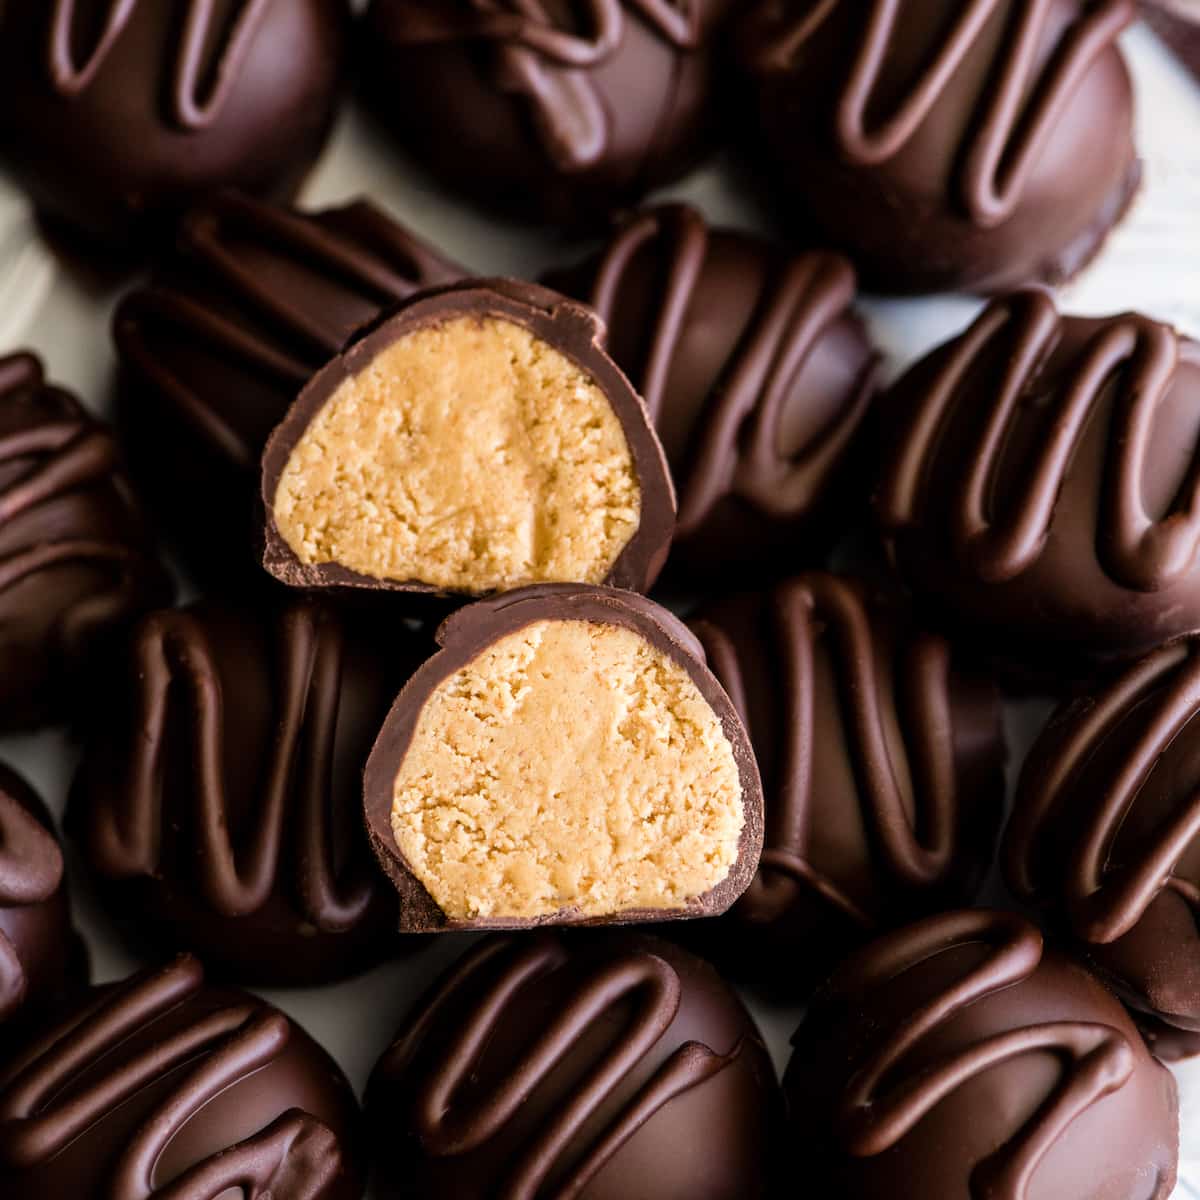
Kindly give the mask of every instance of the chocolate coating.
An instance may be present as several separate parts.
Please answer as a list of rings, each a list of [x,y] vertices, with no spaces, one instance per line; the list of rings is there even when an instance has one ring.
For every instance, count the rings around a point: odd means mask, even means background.
[[[1084,968],[1044,947],[1039,931],[1020,917],[981,909],[941,914],[884,937],[845,962],[820,994],[794,1039],[794,1053],[785,1076],[795,1159],[806,1165],[806,1184],[822,1196],[875,1200],[1166,1200],[1175,1184],[1178,1152],[1178,1108],[1175,1081],[1151,1056],[1119,1003]]]
[[[0,9],[0,153],[43,210],[93,238],[120,244],[163,226],[190,200],[211,189],[226,185],[281,198],[294,192],[322,146],[333,117],[348,41],[349,8],[345,0],[190,0],[186,5],[152,0],[8,0]]]
[[[367,832],[378,861],[401,896],[401,928],[406,931],[524,927],[545,924],[627,924],[715,915],[725,911],[751,882],[761,852],[763,835],[762,787],[749,738],[733,706],[713,674],[705,666],[702,649],[690,631],[667,610],[644,597],[619,589],[566,585],[544,585],[516,590],[460,608],[439,627],[436,636],[440,650],[415,672],[393,704],[367,762],[363,782]],[[496,641],[533,623],[550,620],[590,621],[629,628],[684,668],[704,699],[713,708],[732,747],[741,780],[744,817],[738,859],[724,880],[684,910],[628,910],[589,922],[567,910],[537,920],[453,920],[443,912],[405,862],[390,825],[394,781],[423,707],[438,685]]]
[[[741,52],[774,181],[786,191],[793,206],[828,242],[850,254],[867,285],[884,291],[996,290],[1035,280],[1058,284],[1076,274],[1094,254],[1132,199],[1141,177],[1133,142],[1132,84],[1115,39],[1135,16],[1135,0],[1043,0],[1029,5],[1007,0],[873,0],[870,5],[841,0],[814,6],[789,0],[758,0],[741,31]]]
[[[635,214],[597,255],[570,271],[550,274],[548,284],[591,303],[607,325],[607,348],[644,398],[666,452],[679,497],[679,512],[669,571],[708,586],[770,574],[822,558],[843,528],[837,516],[853,505],[857,440],[876,390],[878,358],[853,304],[857,284],[852,266],[838,255],[815,252],[789,255],[765,239],[731,230],[709,230],[699,211],[672,204]]]
[[[1158,649],[1114,679],[1061,707],[1041,734],[1024,767],[1004,845],[1003,862],[1007,881],[1018,896],[1041,907],[1086,959],[1130,1006],[1194,1036],[1200,1032],[1200,894],[1197,884],[1200,861],[1200,642],[1193,638]],[[1180,1057],[1184,1036],[1175,1035],[1176,1048],[1163,1053]],[[1154,1040],[1164,1043],[1165,1029]]]
[[[30,1024],[44,1019],[87,984],[88,964],[83,944],[73,929],[63,859],[48,810],[28,783],[14,771],[0,762],[0,1048],[7,1049]]]
[[[1142,0],[1141,15],[1193,74],[1200,78],[1200,4],[1193,0]]]
[[[98,989],[62,1024],[34,1041],[0,1073],[0,1190],[11,1197],[67,1197],[78,1200],[216,1200],[235,1194],[291,1200],[359,1200],[363,1191],[355,1099],[344,1076],[329,1056],[289,1017],[248,993],[209,986],[196,959],[183,957],[170,966],[144,972],[121,983]]]
[[[1200,629],[1200,346],[1145,316],[1130,314],[1103,319],[1060,317],[1047,294],[1024,291],[993,302],[965,333],[935,351],[910,371],[887,400],[889,457],[875,503],[894,561],[931,618],[962,631],[1009,669],[1037,678],[1087,673],[1099,666],[1126,661],[1169,639]]]
[[[118,307],[112,328],[122,369],[116,404],[135,476],[188,560],[208,578],[227,579],[241,544],[245,573],[261,574],[249,544],[260,460],[265,441],[299,391],[360,325],[420,289],[461,277],[462,271],[366,200],[307,214],[228,192],[189,213],[181,225],[176,252],[149,283],[128,293]]]
[[[441,590],[417,580],[392,580],[368,576],[335,563],[302,563],[277,529],[273,509],[279,481],[293,449],[313,419],[346,380],[367,369],[377,355],[414,331],[456,318],[498,318],[525,328],[585,372],[605,396],[626,438],[640,490],[639,527],[614,561],[604,584],[645,592],[655,582],[666,560],[674,530],[675,496],[662,448],[653,430],[643,401],[601,345],[602,327],[593,311],[546,288],[512,279],[469,280],[419,293],[366,326],[304,387],[266,444],[262,460],[261,499],[264,512],[263,567],[283,583],[300,588],[377,589],[439,595]]]
[[[399,628],[374,637],[320,605],[299,600],[285,607],[254,609],[202,605],[150,614],[134,634],[114,700],[93,719],[85,755],[73,788],[67,822],[109,908],[119,917],[125,935],[162,953],[192,950],[216,973],[239,982],[278,986],[328,983],[397,953],[395,895],[372,863],[360,822],[358,797],[363,762],[396,690],[420,657],[425,641]]]
[[[469,199],[522,220],[576,226],[596,220],[685,173],[715,142],[714,90],[724,18],[735,8],[734,0],[588,0],[581,4],[568,0],[373,0],[362,28],[363,67],[368,100],[402,144]]]
[[[421,1196],[425,1200],[487,1200],[504,1196],[576,1196],[583,1200],[623,1200],[652,1195],[657,1200],[745,1200],[766,1196],[778,1109],[777,1086],[769,1057],[750,1015],[709,965],[668,942],[634,933],[540,934],[490,938],[478,944],[418,1004],[371,1076],[366,1101],[368,1123],[382,1146],[381,1197]]]
[[[716,675],[748,727],[763,781],[766,831],[761,864],[752,884],[724,918],[687,928],[736,973],[786,992],[816,984],[849,949],[888,927],[973,898],[989,865],[1003,812],[1005,747],[998,692],[939,637],[919,630],[905,613],[857,580],[810,572],[762,593],[733,597],[702,608],[691,624]]]
[[[108,428],[87,414],[74,396],[46,382],[40,361],[30,354],[0,357],[0,663],[0,729],[31,728],[62,717],[74,707],[96,654],[117,631],[147,608],[168,600],[171,586],[150,549],[142,521],[121,470],[116,442]]]

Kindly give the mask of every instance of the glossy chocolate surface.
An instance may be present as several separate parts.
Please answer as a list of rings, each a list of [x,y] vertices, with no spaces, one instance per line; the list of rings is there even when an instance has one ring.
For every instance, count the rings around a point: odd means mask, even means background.
[[[116,633],[144,610],[169,599],[170,585],[151,550],[141,518],[122,472],[116,442],[109,428],[90,416],[73,396],[46,381],[41,363],[31,354],[0,357],[0,663],[0,730],[31,728],[63,717],[79,704],[92,661]]]
[[[1152,1044],[1165,1057],[1179,1057],[1200,1030],[1200,790],[1200,641],[1189,639],[1158,649],[1114,678],[1061,708],[1040,735],[1023,770],[1002,856],[1006,878],[1018,896],[1041,907],[1084,957],[1131,1006],[1159,1022]]]
[[[364,801],[368,834],[377,859],[401,896],[401,929],[412,932],[468,928],[520,928],[532,925],[589,923],[567,909],[537,920],[457,921],[448,917],[409,868],[396,843],[391,822],[395,779],[422,709],[432,693],[447,678],[495,642],[535,622],[559,620],[591,621],[630,629],[685,668],[704,700],[713,708],[732,747],[741,782],[744,819],[737,862],[721,883],[683,910],[626,910],[590,923],[625,924],[713,915],[725,911],[752,880],[762,847],[762,788],[749,738],[731,702],[712,673],[705,667],[700,645],[686,627],[667,610],[644,597],[620,589],[565,585],[543,585],[513,591],[460,608],[436,631],[439,650],[411,678],[393,704],[369,758],[364,775]]]
[[[684,930],[735,974],[790,993],[819,982],[838,959],[879,931],[973,898],[990,863],[1003,811],[1005,746],[997,689],[942,638],[919,630],[908,613],[858,580],[811,572],[759,593],[736,596],[704,606],[691,622],[714,672],[747,725],[763,781],[766,834],[761,864],[752,884],[725,917]]]
[[[1161,643],[1200,628],[1200,345],[1143,315],[1129,314],[1101,319],[1060,316],[1046,294],[1029,290],[995,300],[968,330],[915,365],[884,402],[888,462],[876,498],[877,513],[894,561],[929,619],[961,632],[1010,671],[1056,682],[1133,658]]]
[[[724,20],[736,7],[734,0],[584,0],[373,0],[364,23],[362,43],[366,95],[375,110],[404,146],[469,199],[522,220],[576,226],[602,219],[615,209],[682,175],[714,144],[717,119],[714,102]]]
[[[819,995],[794,1039],[794,1053],[785,1077],[794,1159],[805,1163],[808,1181],[820,1196],[869,1200],[1166,1200],[1175,1184],[1178,1150],[1176,1081],[1150,1055],[1121,1005],[1078,964],[1044,947],[1038,929],[1016,915],[966,909],[936,916],[880,939],[844,963]]]
[[[94,991],[70,1017],[32,1042],[0,1071],[0,1188],[6,1196],[99,1200],[221,1200],[233,1194],[289,1200],[358,1200],[364,1194],[357,1105],[348,1083],[330,1057],[283,1013],[248,993],[209,986],[197,961],[188,957]]]
[[[87,955],[72,926],[64,862],[48,810],[27,781],[0,762],[0,1049],[8,1053],[16,1036],[57,1009],[87,983]]]
[[[117,308],[113,330],[121,367],[117,403],[120,423],[137,480],[189,562],[208,580],[226,581],[236,563],[255,578],[261,574],[250,545],[260,457],[266,440],[300,390],[357,328],[419,289],[461,277],[462,271],[366,200],[305,214],[229,192],[192,211],[182,223],[176,251],[147,285],[131,290]]]
[[[817,565],[847,523],[841,515],[862,498],[856,491],[859,436],[876,390],[878,358],[854,306],[856,279],[850,263],[838,255],[815,252],[790,254],[765,239],[731,230],[709,229],[700,213],[685,205],[669,205],[634,214],[598,254],[572,270],[550,273],[547,283],[592,305],[606,324],[606,347],[645,399],[669,460],[679,499],[679,515],[669,566],[671,576],[710,586],[729,586],[732,571],[745,583],[801,565]]]
[[[372,636],[319,604],[299,601],[263,610],[202,605],[152,614],[136,630],[112,702],[92,719],[88,747],[73,788],[68,823],[105,901],[133,942],[153,945],[160,954],[187,949],[200,955],[214,973],[234,981],[278,986],[324,984],[398,954],[395,896],[373,864],[362,830],[359,802],[362,764],[396,690],[422,655],[425,641],[401,628]]]
[[[293,192],[320,150],[332,120],[348,46],[349,9],[346,0],[188,0],[187,4],[149,0],[8,0],[0,9],[0,154],[44,211],[91,238],[119,244],[162,227],[190,200],[215,187],[234,186],[281,199]]]
[[[1063,282],[1084,267],[1129,204],[1141,178],[1133,142],[1133,86],[1115,39],[1135,16],[1135,0],[1047,0],[1033,4],[980,0],[948,5],[942,0],[835,0],[817,5],[775,0],[756,0],[739,32],[740,51],[771,171],[768,181],[784,189],[802,234],[809,223],[854,260],[867,286],[885,291],[996,290],[1031,281]]]
[[[336,563],[302,563],[277,529],[273,509],[280,478],[295,447],[310,424],[344,381],[367,369],[375,357],[412,332],[457,318],[497,319],[518,325],[571,361],[590,378],[604,395],[624,433],[640,490],[640,520],[636,530],[613,564],[603,583],[640,592],[648,590],[660,574],[671,545],[676,511],[675,495],[661,445],[652,428],[644,403],[602,346],[602,328],[592,310],[549,289],[510,279],[468,280],[419,293],[362,329],[303,389],[267,443],[262,460],[261,501],[264,512],[263,567],[283,583],[302,588],[377,589],[439,595],[439,589],[418,580],[395,580],[370,577]]]
[[[777,1083],[761,1036],[741,1003],[707,963],[670,944],[640,933],[542,933],[485,939],[453,967],[415,1008],[371,1076],[366,1103],[370,1134],[389,1149],[381,1158],[381,1197],[421,1196],[425,1200],[489,1200],[512,1196],[570,1196],[585,1200],[621,1200],[652,1195],[658,1200],[750,1200],[767,1195],[778,1108]]]

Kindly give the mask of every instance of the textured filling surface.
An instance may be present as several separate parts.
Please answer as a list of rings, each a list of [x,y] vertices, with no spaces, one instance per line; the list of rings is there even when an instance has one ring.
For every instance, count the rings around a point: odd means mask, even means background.
[[[716,715],[684,668],[635,632],[620,626],[571,620],[536,623],[501,639],[440,684],[424,705],[395,782],[391,825],[399,850],[436,902],[450,917],[533,918],[569,908],[589,917],[635,908],[678,908],[723,882],[737,858],[744,817],[741,781],[731,745]]]
[[[458,317],[411,332],[377,355],[366,369],[342,383],[294,446],[277,487],[273,511],[280,534],[303,564],[337,564],[371,577],[477,593],[540,582],[602,583],[639,526],[641,499],[638,477],[625,434],[603,391],[576,363],[523,327],[499,318]]]

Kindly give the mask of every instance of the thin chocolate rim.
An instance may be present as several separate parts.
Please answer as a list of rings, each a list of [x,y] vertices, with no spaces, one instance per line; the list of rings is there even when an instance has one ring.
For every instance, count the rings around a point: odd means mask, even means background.
[[[439,650],[412,676],[392,705],[364,770],[364,813],[369,841],[380,864],[400,895],[400,930],[406,932],[521,929],[552,925],[612,925],[650,923],[718,915],[730,908],[755,877],[764,838],[763,792],[759,773],[748,734],[726,692],[706,664],[700,643],[681,621],[652,601],[628,591],[587,585],[549,584],[520,589],[476,602],[449,616],[436,631]],[[620,626],[633,631],[684,668],[718,719],[733,751],[742,789],[743,821],[736,859],[725,879],[681,908],[628,909],[597,917],[584,917],[570,907],[535,918],[449,918],[410,867],[394,840],[391,824],[394,782],[424,704],[440,684],[500,639],[541,620],[573,620]]]
[[[277,528],[273,504],[282,473],[305,430],[343,382],[353,379],[402,335],[456,317],[499,317],[521,326],[565,356],[591,377],[605,396],[622,427],[640,484],[641,508],[638,527],[603,581],[606,585],[642,592],[652,587],[666,561],[675,527],[676,499],[666,457],[642,398],[603,348],[605,329],[602,320],[588,307],[545,288],[511,279],[473,279],[423,291],[391,308],[356,332],[344,348],[306,384],[270,437],[263,453],[260,496],[263,530],[262,565],[272,576],[291,587],[383,590],[474,598],[494,593],[467,593],[416,581],[388,580],[360,573],[336,563],[302,564]]]

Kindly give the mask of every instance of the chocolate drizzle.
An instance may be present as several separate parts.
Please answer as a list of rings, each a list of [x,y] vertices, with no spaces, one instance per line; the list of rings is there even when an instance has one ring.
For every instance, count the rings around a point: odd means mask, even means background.
[[[765,283],[755,316],[714,384],[696,428],[687,463],[674,466],[680,501],[678,534],[694,535],[724,498],[735,495],[772,518],[785,519],[811,508],[859,428],[873,394],[877,357],[867,351],[854,389],[834,418],[791,455],[783,454],[781,425],[793,398],[794,383],[823,338],[849,314],[857,291],[854,272],[848,261],[836,255],[814,252],[792,257]],[[608,246],[596,272],[589,300],[610,327],[620,320],[621,292],[633,260],[652,245],[663,262],[652,333],[642,362],[622,364],[634,378],[657,424],[670,403],[669,379],[677,365],[684,334],[696,306],[713,236],[696,210],[676,205],[648,211],[633,219]],[[758,248],[746,238],[746,252]]]
[[[91,798],[84,814],[89,861],[102,875],[114,878],[161,875],[164,869],[163,825],[184,823],[197,841],[195,862],[200,893],[215,912],[227,917],[247,916],[262,908],[279,889],[292,897],[304,919],[319,931],[345,931],[361,921],[380,894],[366,848],[346,805],[334,802],[330,788],[341,694],[345,641],[336,621],[319,608],[299,603],[277,621],[275,661],[279,664],[273,738],[262,767],[261,788],[248,824],[236,819],[227,796],[228,756],[224,748],[227,722],[237,720],[237,695],[225,695],[203,618],[183,610],[155,614],[141,625],[135,644],[133,674],[138,682],[136,709],[128,728],[130,743],[123,785]],[[169,750],[168,733],[174,707],[185,713],[192,738],[194,785],[188,798],[163,789],[163,757]],[[334,861],[340,846],[347,856],[341,867]]]
[[[927,1070],[896,1082],[896,1068],[935,1029],[949,1022],[970,1005],[1030,979],[1042,960],[1042,936],[1020,917],[978,909],[938,916],[898,933],[841,969],[820,1001],[829,1004],[886,982],[940,950],[966,942],[987,944],[990,952],[978,966],[893,1027],[859,1065],[840,1099],[834,1119],[836,1133],[848,1152],[861,1158],[881,1154],[893,1147],[941,1102],[976,1075],[1020,1056],[1049,1052],[1065,1067],[1060,1085],[1037,1110],[1034,1116],[990,1157],[977,1164],[972,1174],[972,1194],[1003,1200],[1024,1200],[1039,1164],[1072,1122],[1093,1103],[1123,1087],[1137,1066],[1130,1041],[1117,1028],[1091,1021],[1060,1021],[1027,1025],[971,1043],[955,1054],[937,1059]]]
[[[90,1185],[112,1200],[218,1200],[229,1189],[243,1189],[248,1199],[283,1195],[305,1200],[328,1196],[343,1167],[336,1134],[319,1119],[292,1108],[249,1139],[195,1163],[166,1185],[154,1183],[166,1148],[212,1099],[283,1059],[296,1039],[290,1020],[248,994],[222,993],[221,1003],[206,1002],[203,972],[196,960],[182,957],[169,967],[145,973],[120,986],[101,990],[92,1003],[18,1057],[0,1077],[0,1174],[33,1172],[66,1152],[80,1136],[105,1121],[122,1104],[151,1091],[155,1101],[111,1159],[105,1178]],[[98,1069],[120,1047],[177,1010],[199,1002],[202,1008],[194,1019],[133,1050],[107,1070]]]
[[[235,0],[235,11],[224,15],[217,0],[188,0],[186,19],[173,28],[174,48],[169,78],[163,83],[170,117],[181,129],[194,131],[208,128],[214,123],[237,81],[251,41],[259,34],[267,10],[275,0]],[[89,50],[80,59],[77,52],[80,0],[52,0],[46,69],[54,88],[64,97],[75,98],[85,93],[119,39],[125,34],[139,3],[158,3],[162,0],[104,0],[106,10],[101,28]]]
[[[622,45],[627,8],[670,44],[689,52],[701,45],[701,6],[678,0],[583,0],[581,22],[555,20],[543,0],[466,0],[466,4],[402,4],[393,23],[395,44],[405,46],[465,41],[487,43],[494,53],[494,72],[498,87],[525,99],[530,105],[534,123],[547,153],[562,171],[582,171],[602,161],[608,151],[609,119],[604,95],[587,77],[587,71],[609,60]]]
[[[1061,35],[1052,53],[1046,54],[1047,30],[1056,17],[1054,0],[1033,0],[1020,6],[1020,17],[1010,19],[986,87],[980,91],[973,117],[963,123],[964,141],[950,158],[956,165],[954,188],[966,213],[977,226],[990,229],[1013,216],[1037,159],[1083,79],[1135,15],[1134,0],[1106,0],[1085,6]],[[901,23],[905,0],[873,0],[869,18],[861,22],[861,41],[834,97],[832,138],[845,162],[872,168],[895,158],[936,108],[985,30],[1010,8],[1007,0],[967,0],[935,49],[931,49],[917,78],[880,113],[881,77]],[[805,5],[803,15],[783,29],[760,51],[760,65],[771,70],[788,70],[798,52],[843,1],[821,0],[815,5]]]
[[[1047,294],[1030,291],[992,302],[972,327],[942,354],[928,375],[893,454],[877,499],[879,516],[890,534],[914,525],[927,500],[923,490],[947,422],[965,411],[964,382],[986,362],[999,363],[1000,376],[985,404],[970,398],[975,417],[968,445],[962,446],[943,521],[960,568],[982,581],[1001,584],[1031,570],[1043,553],[1060,496],[1082,440],[1101,402],[1111,405],[1095,520],[1095,551],[1102,569],[1119,586],[1143,592],[1160,592],[1195,571],[1200,535],[1200,454],[1194,453],[1167,512],[1157,520],[1147,512],[1142,490],[1154,465],[1148,458],[1156,419],[1181,365],[1183,339],[1168,327],[1133,313],[1099,322],[1049,379],[1044,364],[1063,344],[1070,319],[1060,318]],[[1044,438],[1003,491],[995,488],[999,464],[1022,408],[1050,386]]]
[[[571,1200],[582,1195],[604,1173],[597,1195],[608,1196],[618,1184],[607,1170],[638,1132],[685,1094],[749,1070],[761,1047],[751,1026],[722,1053],[697,1040],[680,1040],[676,1025],[700,1031],[705,1025],[680,1014],[703,1001],[703,986],[720,986],[714,974],[694,975],[683,952],[647,938],[569,943],[556,935],[531,934],[518,939],[495,937],[480,945],[443,977],[378,1063],[367,1094],[381,1128],[395,1128],[390,1102],[403,1096],[407,1134],[429,1160],[465,1160],[504,1145],[503,1157],[477,1187],[460,1175],[445,1176],[450,1192],[428,1183],[427,1195],[485,1195],[517,1200]],[[524,1033],[513,1030],[514,1015],[543,991],[555,997],[544,1022]],[[481,1065],[498,1045],[513,1047],[501,1072]],[[528,1106],[556,1094],[560,1099],[532,1125]],[[421,1176],[402,1169],[400,1175],[410,1186]],[[723,1084],[731,1103],[737,1090],[732,1080]],[[746,1178],[747,1194],[756,1194],[754,1181]]]

